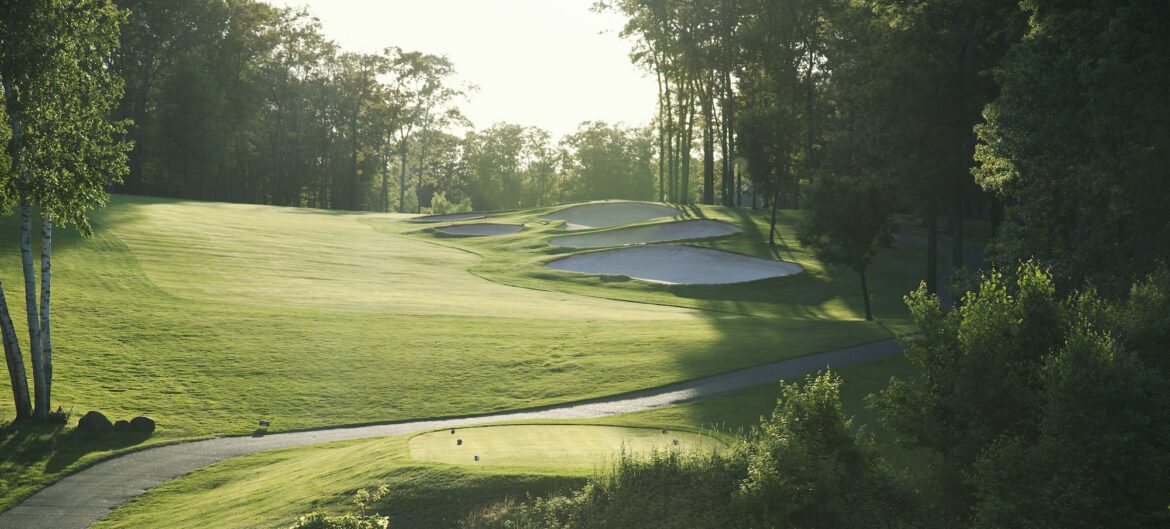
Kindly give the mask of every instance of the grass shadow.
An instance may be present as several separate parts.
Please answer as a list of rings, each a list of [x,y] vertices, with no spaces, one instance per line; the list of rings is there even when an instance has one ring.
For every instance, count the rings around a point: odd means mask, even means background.
[[[0,464],[6,467],[27,468],[44,463],[44,473],[56,473],[68,467],[87,455],[97,452],[106,452],[125,449],[141,444],[150,438],[151,434],[144,432],[112,432],[104,434],[96,434],[75,430],[66,430],[64,424],[51,424],[31,422],[22,422],[10,427],[10,432],[0,440]],[[46,460],[45,453],[53,454]]]

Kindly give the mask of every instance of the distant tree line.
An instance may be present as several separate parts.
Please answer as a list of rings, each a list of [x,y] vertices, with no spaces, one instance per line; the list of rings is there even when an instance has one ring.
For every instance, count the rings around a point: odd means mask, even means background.
[[[443,203],[471,202],[478,210],[546,205],[566,200],[606,198],[653,199],[651,141],[643,130],[590,122],[558,144],[547,131],[505,123],[465,134],[471,125],[457,107],[470,90],[454,81],[455,67],[447,58],[390,47],[374,55],[346,52],[324,36],[320,22],[304,10],[280,9],[256,0],[118,0],[127,15],[112,66],[125,79],[126,95],[116,113],[132,123],[126,136],[134,145],[125,182],[110,187],[117,192],[187,198],[339,209],[416,212],[431,207],[432,197],[441,192]]]

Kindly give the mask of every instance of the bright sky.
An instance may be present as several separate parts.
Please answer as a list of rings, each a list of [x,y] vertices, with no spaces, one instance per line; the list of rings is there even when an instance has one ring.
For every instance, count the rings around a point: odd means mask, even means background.
[[[453,62],[461,81],[480,87],[461,107],[478,129],[501,121],[540,126],[559,136],[574,131],[581,121],[596,120],[641,125],[648,123],[656,106],[655,79],[629,63],[630,43],[617,36],[624,22],[620,15],[591,13],[592,0],[267,0],[278,6],[305,6],[321,20],[326,35],[349,51],[372,52],[391,46],[448,56]]]

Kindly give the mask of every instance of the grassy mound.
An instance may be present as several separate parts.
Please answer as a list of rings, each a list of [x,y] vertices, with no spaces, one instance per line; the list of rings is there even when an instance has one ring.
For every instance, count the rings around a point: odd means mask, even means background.
[[[701,239],[729,235],[742,231],[739,227],[723,222],[708,220],[686,220],[688,221],[669,222],[624,228],[619,228],[591,233],[552,238],[549,243],[554,246],[570,248],[597,248],[626,245]]]
[[[564,228],[570,230],[579,230],[619,226],[646,221],[651,219],[678,215],[680,211],[673,207],[662,204],[655,203],[620,201],[598,202],[570,206],[545,215],[542,219],[564,221]]]

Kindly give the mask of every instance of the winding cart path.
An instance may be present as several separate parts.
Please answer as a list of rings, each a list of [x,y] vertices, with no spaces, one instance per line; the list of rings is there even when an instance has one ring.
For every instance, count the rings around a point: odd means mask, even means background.
[[[791,359],[666,386],[597,399],[481,416],[415,421],[368,426],[273,434],[257,437],[226,437],[150,448],[103,461],[45,488],[8,511],[0,514],[0,529],[85,529],[122,504],[154,487],[220,461],[255,452],[353,439],[386,436],[512,420],[571,419],[597,418],[663,407],[815,372],[827,366],[835,369],[890,357],[901,353],[902,347],[892,339],[849,348]]]

